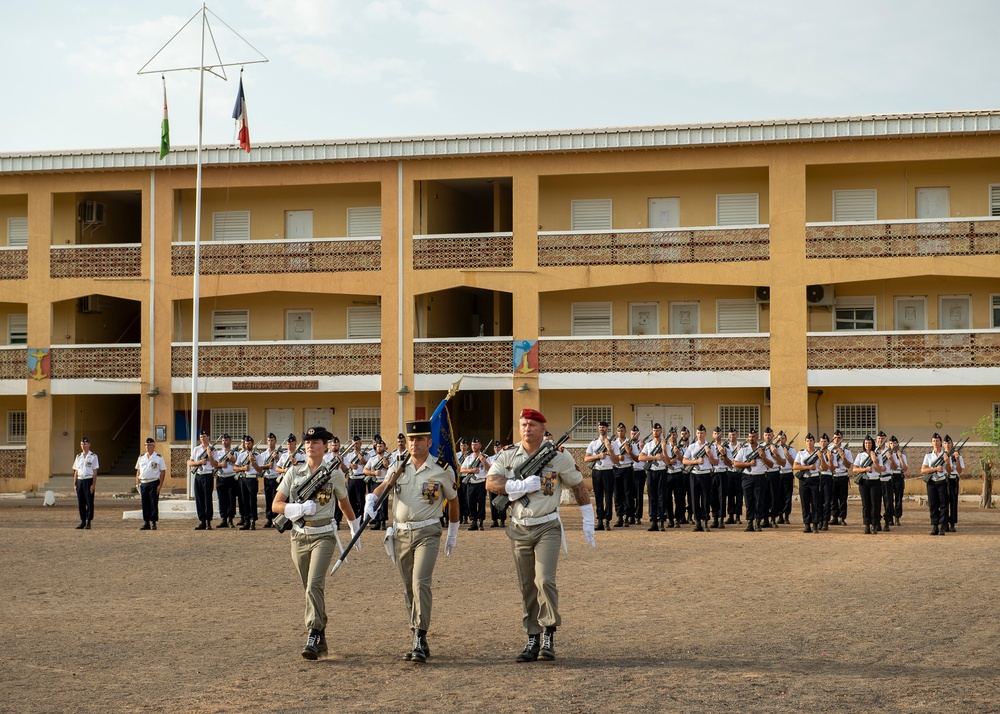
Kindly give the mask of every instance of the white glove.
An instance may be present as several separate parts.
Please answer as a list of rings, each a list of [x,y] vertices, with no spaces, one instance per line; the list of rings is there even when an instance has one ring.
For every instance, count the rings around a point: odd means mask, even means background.
[[[310,500],[301,504],[297,503],[285,503],[284,515],[291,521],[296,521],[307,515],[313,515],[316,511],[316,503]]]
[[[386,529],[384,541],[384,545],[387,553],[394,564],[396,563],[396,559],[394,551],[394,545],[393,536],[394,530],[392,526],[387,526]]]
[[[317,504],[311,500],[307,500],[301,504],[303,509],[302,511],[303,515],[310,516],[315,515],[317,508]]]
[[[457,536],[459,528],[459,522],[449,522],[448,527],[448,532],[445,545],[445,555],[450,557],[457,543]]]
[[[588,503],[580,506],[580,511],[583,521],[583,532],[586,540],[591,546],[596,548],[595,533],[594,510],[592,504]]]
[[[520,480],[509,479],[506,483],[506,491],[511,501],[514,501],[529,493],[540,490],[540,479],[538,475],[533,475]]]
[[[377,516],[375,509],[375,505],[377,501],[377,497],[374,493],[370,493],[365,496],[364,516],[369,520],[376,520]]]
[[[349,527],[352,537],[357,533],[360,527],[360,518],[356,518],[353,520],[349,521]],[[361,539],[359,538],[355,543],[355,547],[357,552],[361,553]]]

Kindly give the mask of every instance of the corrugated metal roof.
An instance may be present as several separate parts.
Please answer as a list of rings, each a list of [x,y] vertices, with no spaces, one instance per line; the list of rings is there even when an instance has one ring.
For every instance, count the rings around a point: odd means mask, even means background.
[[[568,152],[756,144],[945,135],[962,135],[1000,132],[1000,111],[979,111],[756,121],[715,124],[612,128],[470,135],[406,137],[256,144],[249,154],[232,145],[203,147],[203,166],[381,160],[408,158],[454,157],[533,153]],[[0,154],[0,173],[171,168],[196,165],[196,147],[176,147],[165,160],[159,160],[158,147],[75,151],[40,152],[21,154]]]

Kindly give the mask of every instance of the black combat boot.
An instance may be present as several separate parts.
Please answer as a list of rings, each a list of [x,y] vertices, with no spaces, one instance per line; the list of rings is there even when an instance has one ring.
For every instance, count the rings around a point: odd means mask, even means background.
[[[319,650],[322,639],[321,630],[311,629],[308,636],[307,641],[301,653],[302,657],[309,660],[316,660],[319,655]]]
[[[515,661],[519,663],[536,661],[539,657],[540,645],[540,636],[537,634],[530,634],[528,638],[527,642],[522,652],[518,654]]]
[[[555,659],[554,644],[554,636],[556,629],[553,625],[545,629],[541,636],[540,648],[538,652],[538,660],[550,661]]]
[[[413,647],[409,655],[409,661],[418,662],[422,663],[427,661],[429,654],[429,648],[426,639],[426,630],[417,630],[414,635]]]

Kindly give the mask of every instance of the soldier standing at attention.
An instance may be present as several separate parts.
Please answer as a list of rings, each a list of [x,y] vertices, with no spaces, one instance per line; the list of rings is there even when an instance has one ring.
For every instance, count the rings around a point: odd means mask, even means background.
[[[234,465],[236,448],[232,446],[230,434],[223,434],[221,447],[209,452],[209,460],[215,472],[216,480],[216,487],[221,521],[217,527],[222,528],[235,527],[233,521],[236,511],[236,483]]]
[[[562,451],[536,473],[519,480],[513,478],[515,469],[536,453],[542,445],[546,419],[541,413],[533,409],[521,409],[519,421],[520,444],[499,454],[491,467],[487,481],[487,489],[494,494],[506,494],[511,500],[511,522],[507,529],[522,599],[522,625],[528,636],[527,644],[516,658],[517,662],[555,659],[554,635],[561,622],[558,610],[558,591],[556,585],[556,573],[562,537],[562,525],[559,515],[560,490],[565,486],[571,489],[580,507],[585,537],[591,546],[595,546],[593,509],[588,491],[572,457]]]
[[[364,468],[366,479],[372,492],[385,480],[389,466],[389,456],[385,452],[386,444],[380,440],[376,444],[376,451],[368,460]],[[388,498],[379,509],[372,523],[372,530],[382,530],[387,520],[387,514]]]
[[[85,436],[81,438],[81,453],[77,455],[73,464],[74,486],[78,500],[80,523],[75,529],[90,529],[94,510],[94,500],[99,464],[98,456],[90,450],[90,440]]]
[[[932,526],[931,535],[945,535],[948,530],[948,475],[952,467],[948,454],[943,448],[942,440],[939,433],[934,433],[931,440],[932,450],[925,455],[922,464],[921,473],[926,486],[930,516]]]
[[[306,463],[291,466],[282,480],[273,504],[274,511],[285,515],[292,523],[291,556],[306,593],[305,624],[308,630],[307,642],[301,653],[305,659],[315,660],[329,649],[325,634],[327,619],[325,604],[325,584],[328,570],[337,548],[333,522],[334,501],[339,502],[341,508],[349,520],[352,533],[360,526],[348,500],[345,478],[339,469],[331,469],[332,477],[313,499],[298,503],[299,491],[316,471],[324,466],[323,456],[332,434],[323,427],[313,427],[303,434]]]
[[[488,498],[492,521],[491,528],[506,527],[506,510],[500,511],[493,505],[492,500]],[[503,444],[501,438],[494,439],[494,455],[487,458],[491,466],[503,449]]]
[[[491,463],[481,449],[482,445],[479,437],[473,437],[471,444],[472,450],[460,465],[460,469],[467,479],[466,487],[468,498],[470,526],[468,530],[475,531],[484,529],[486,493],[485,487],[486,477]]]
[[[457,541],[459,511],[454,472],[444,459],[435,460],[429,456],[432,443],[430,420],[409,421],[405,424],[409,456],[401,474],[389,478],[365,498],[365,516],[375,518],[374,505],[385,490],[391,487],[395,498],[391,539],[393,560],[397,564],[403,584],[404,597],[413,639],[412,649],[404,655],[404,660],[425,663],[430,654],[426,636],[431,623],[432,597],[432,575],[440,548],[441,525],[440,518],[443,499],[448,501],[448,532],[445,545],[445,554],[451,556]]]
[[[673,512],[670,502],[670,494],[667,490],[666,471],[666,454],[667,444],[662,435],[662,426],[658,423],[654,423],[652,430],[652,438],[643,446],[638,460],[646,467],[649,481],[649,515],[651,523],[648,531],[663,531],[667,519],[666,512],[670,512],[670,527],[674,527]]]
[[[212,497],[214,469],[211,465],[210,458],[212,451],[208,432],[202,429],[199,433],[200,444],[193,448],[187,465],[194,470],[194,485],[196,510],[199,524],[194,530],[211,530],[211,521],[214,516]]]
[[[457,489],[460,512],[459,524],[463,525],[467,523],[469,514],[468,489],[468,474],[463,471],[462,467],[470,453],[470,448],[468,440],[464,437],[458,440],[457,445],[460,451],[456,456],[456,462],[459,468],[460,473],[458,491]]]
[[[625,527],[634,522],[634,514],[629,503],[634,504],[634,482],[632,478],[632,460],[629,447],[629,441],[624,423],[619,422],[616,429],[617,438],[612,442],[620,458],[613,467],[614,499],[615,512],[617,519],[614,527]]]
[[[272,508],[275,495],[277,491],[279,476],[275,468],[281,455],[276,445],[276,435],[270,432],[267,436],[267,450],[264,456],[263,473],[263,485],[265,504],[265,515],[266,521],[263,528],[272,528],[274,515]]]
[[[830,490],[830,498],[824,502],[831,504],[824,512],[824,519],[829,521],[832,512],[832,520],[835,524],[846,525],[847,506],[848,502],[850,469],[853,462],[854,456],[843,441],[843,434],[841,430],[837,429],[831,442],[826,433],[821,436],[820,448],[829,451]],[[822,481],[822,497],[826,497],[826,481]],[[824,473],[820,478],[826,478]]]
[[[632,476],[634,483],[632,494],[633,499],[632,510],[637,525],[641,525],[644,507],[644,497],[646,478],[646,468],[639,458],[644,446],[638,426],[634,425],[631,429],[628,452],[632,460]]]
[[[710,495],[713,469],[719,462],[712,443],[706,441],[707,431],[705,425],[700,423],[696,430],[696,439],[686,448],[682,463],[686,466],[691,467],[690,478],[691,491],[690,496],[695,524],[694,531],[703,532],[708,531],[708,519],[710,512]]]
[[[155,452],[155,439],[147,438],[145,442],[145,453],[140,456],[136,464],[136,482],[140,494],[144,524],[139,530],[156,530],[158,518],[158,499],[162,484],[166,475],[166,466],[163,457]]]
[[[728,439],[726,443],[726,449],[729,459],[727,508],[728,518],[724,521],[728,524],[741,523],[743,508],[742,470],[736,468],[732,463],[733,458],[740,448],[737,430],[730,428],[728,432]]]
[[[725,529],[726,503],[728,492],[728,475],[731,468],[731,455],[726,444],[721,426],[716,426],[713,432],[713,447],[718,457],[718,462],[713,468],[711,488],[711,508],[713,520],[712,528]]]
[[[955,533],[955,525],[958,519],[959,485],[960,476],[965,467],[964,460],[960,452],[955,451],[955,446],[950,436],[946,435],[942,446],[948,452],[948,459],[951,466],[948,475],[948,518],[947,529]]]
[[[592,482],[596,507],[596,513],[598,524],[596,530],[610,529],[613,511],[612,504],[614,489],[613,479],[614,467],[620,458],[616,448],[608,436],[609,424],[605,421],[600,421],[598,427],[598,437],[588,444],[584,459],[585,463],[591,464],[592,472]]]

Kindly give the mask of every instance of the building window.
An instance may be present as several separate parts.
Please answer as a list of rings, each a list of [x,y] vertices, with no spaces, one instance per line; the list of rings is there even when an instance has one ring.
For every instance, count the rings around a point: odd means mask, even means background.
[[[994,185],[990,185],[989,190],[990,216],[995,217],[1000,216],[1000,184],[996,184]]]
[[[582,416],[583,421],[574,431],[572,437],[573,441],[590,441],[597,437],[599,422],[603,421],[612,424],[612,406],[572,406],[572,423],[576,423]]]
[[[224,211],[213,213],[213,241],[229,242],[234,241],[248,241],[250,237],[250,211]]]
[[[8,315],[8,345],[27,344],[27,314],[21,313],[13,313]]]
[[[212,341],[249,341],[248,310],[224,310],[222,311],[213,311],[212,318]]]
[[[382,230],[380,205],[370,207],[348,207],[347,212],[347,237],[380,237]]]
[[[26,411],[21,410],[19,411],[9,411],[7,414],[7,443],[26,443]]]
[[[27,217],[8,217],[8,240],[7,245],[10,247],[23,247],[27,246],[28,240],[28,221]]]
[[[381,339],[381,308],[377,305],[371,306],[353,307],[347,308],[347,339]]]
[[[718,410],[718,424],[727,433],[731,430],[735,430],[740,438],[744,438],[752,429],[759,433],[760,427],[760,405],[743,404],[725,405],[720,404]]]
[[[833,191],[832,209],[833,221],[838,222],[857,222],[877,220],[877,193],[875,189],[865,190],[837,190]]]
[[[833,314],[833,330],[838,331],[859,331],[875,329],[875,297],[845,297],[837,299]]]
[[[876,404],[834,404],[834,429],[840,429],[845,440],[860,442],[867,436],[874,436],[878,431],[878,417]]]
[[[744,194],[720,194],[716,195],[717,211],[716,224],[720,226],[727,225],[759,225],[759,193],[746,193]]]
[[[1000,295],[991,295],[991,328],[1000,328]]]
[[[226,408],[210,410],[210,420],[211,426],[210,433],[219,440],[223,434],[229,434],[234,441],[239,441],[248,430],[247,408]]]
[[[757,333],[759,329],[759,309],[755,299],[718,299],[716,312],[717,322],[716,330],[717,334],[734,333]]]
[[[363,408],[348,408],[348,433],[347,438],[352,440],[355,436],[359,436],[363,441],[370,441],[375,433],[379,433],[380,429],[380,419],[381,411],[379,407],[367,407]]]
[[[571,310],[571,336],[610,336],[612,332],[612,302],[587,302],[585,303],[572,303]]]
[[[612,199],[591,199],[589,200],[571,200],[571,230],[578,231],[607,231],[612,229]]]

